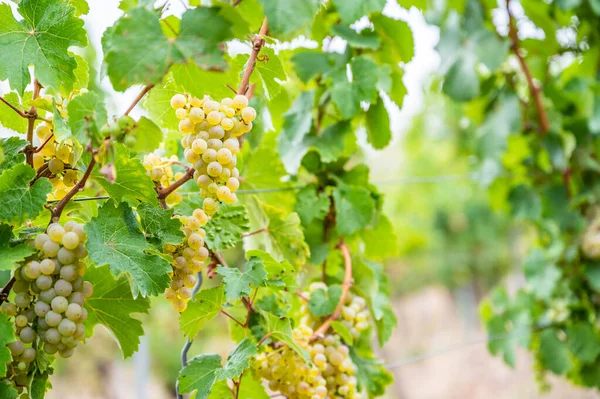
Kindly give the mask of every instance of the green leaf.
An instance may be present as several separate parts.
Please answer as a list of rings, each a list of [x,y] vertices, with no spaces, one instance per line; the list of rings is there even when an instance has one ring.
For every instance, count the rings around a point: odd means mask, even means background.
[[[301,80],[306,83],[315,76],[323,74],[329,71],[334,66],[334,55],[314,50],[305,50],[294,54],[291,58],[296,73]]]
[[[600,353],[600,338],[596,332],[595,328],[590,324],[586,322],[577,322],[577,323],[569,327],[567,331],[567,336],[568,338],[567,343],[570,350],[578,359],[584,363],[590,363],[594,361]]]
[[[305,350],[298,346],[293,339],[291,323],[289,318],[281,317],[283,318],[277,317],[267,312],[261,311],[260,313],[263,318],[264,325],[271,338],[284,343],[306,360],[308,360],[308,355]]]
[[[0,380],[0,397],[4,399],[17,399],[19,395],[19,394],[13,386],[11,382],[7,380],[3,379],[4,380]]]
[[[83,89],[88,87],[89,81],[89,66],[85,59],[81,56],[76,54],[74,55],[77,65],[74,71],[74,75],[75,79],[73,85],[73,91],[79,91]],[[61,86],[61,92],[64,97],[70,97],[71,91]]]
[[[7,372],[6,364],[12,361],[12,356],[10,351],[6,345],[16,340],[14,329],[14,323],[10,319],[8,315],[0,313],[0,376],[5,376]]]
[[[331,326],[334,331],[341,337],[346,344],[351,346],[353,343],[353,338],[351,333],[348,327],[340,321],[335,320],[331,322]]]
[[[341,68],[333,77],[333,85],[331,89],[331,94],[333,102],[335,103],[344,119],[349,119],[356,115],[360,110],[360,101],[371,102],[376,100],[378,75],[378,65],[365,56],[361,56],[353,59],[350,63],[352,74],[352,83],[348,79],[345,67]]]
[[[572,364],[567,347],[557,336],[555,329],[548,329],[541,332],[540,337],[540,348],[539,353],[542,364],[549,370],[558,375],[562,375],[572,368]]]
[[[370,191],[363,187],[346,185],[340,182],[333,192],[334,201],[336,208],[336,213],[344,216],[336,218],[336,224],[338,232],[342,235],[348,235],[364,228],[371,222],[375,209],[375,204]]]
[[[377,329],[378,335],[378,339],[380,347],[383,347],[386,342],[391,338],[394,329],[397,325],[397,319],[390,305],[385,305],[382,310],[382,314],[381,318],[375,321]]]
[[[91,267],[86,270],[85,280],[91,282],[94,286],[94,291],[92,296],[85,301],[89,316],[85,323],[88,331],[92,330],[95,325],[102,324],[112,332],[117,340],[125,358],[132,356],[137,350],[140,341],[139,337],[144,335],[141,321],[131,316],[133,314],[147,314],[150,307],[150,301],[145,298],[133,298],[128,278],[123,275],[118,278],[113,277],[108,267]]]
[[[528,256],[525,262],[524,267],[525,276],[528,284],[533,290],[534,295],[538,298],[548,300],[550,299],[562,275],[561,270],[553,263],[549,261],[541,250],[535,248]]]
[[[379,215],[377,224],[371,228],[365,229],[361,236],[362,239],[365,245],[365,256],[370,259],[376,260],[394,257],[398,255],[399,241],[393,226],[387,216],[383,215]]]
[[[188,304],[187,308],[180,316],[180,326],[181,330],[188,338],[193,339],[204,326],[205,323],[215,318],[219,313],[224,301],[224,287],[221,285],[217,287],[202,290],[196,294]]]
[[[281,82],[286,80],[287,76],[279,57],[272,48],[263,47],[256,63],[255,72],[262,82],[262,85],[265,93],[265,97],[267,100],[271,100],[281,92]]]
[[[326,192],[317,193],[317,187],[314,185],[308,185],[297,193],[297,202],[296,200],[295,210],[298,214],[304,226],[306,226],[314,220],[322,220],[328,212],[330,208],[330,201],[328,193]]]
[[[357,377],[359,384],[359,388],[365,391],[369,394],[369,397],[375,397],[385,395],[386,387],[393,382],[393,376],[380,361],[370,356],[366,357],[362,357],[354,348],[350,348],[350,356],[353,362],[357,367]]]
[[[413,34],[409,26],[406,22],[390,18],[381,14],[377,14],[371,17],[371,19],[374,25],[375,31],[379,36],[382,44],[380,52],[378,55],[384,62],[395,65],[399,62],[409,63],[414,55],[414,43]]]
[[[312,147],[319,152],[322,161],[327,163],[336,161],[344,154],[346,137],[353,132],[349,121],[341,121],[328,126],[322,131],[320,135],[314,136],[309,136],[305,138],[306,147]],[[299,147],[298,151],[300,154],[301,150]]]
[[[245,338],[234,348],[227,358],[227,362],[224,367],[216,372],[216,376],[218,380],[233,379],[239,377],[250,365],[249,358],[257,353],[256,345],[249,339]]]
[[[170,101],[173,95],[184,93],[184,88],[176,83],[171,75],[167,75],[163,86],[154,87],[148,94],[144,102],[144,106],[148,111],[150,118],[159,124],[161,127],[173,130],[177,130],[179,121],[177,118],[175,113],[170,105]]]
[[[593,11],[596,15],[600,15],[600,0],[589,0],[590,7],[591,7]]]
[[[109,182],[99,171],[94,171],[94,178],[107,192],[116,202],[126,201],[132,205],[137,205],[139,201],[149,203],[158,207],[158,202],[154,185],[147,173],[142,163],[139,159],[130,157],[129,151],[122,143],[113,143],[116,154],[114,162],[114,167],[116,171],[116,178],[113,183]]]
[[[52,190],[52,184],[45,178],[40,178],[31,186],[30,182],[35,176],[37,171],[25,164],[18,164],[10,169],[4,170],[0,176],[0,203],[2,203],[2,207],[0,207],[0,222],[6,222],[10,224],[20,224],[29,219],[35,219],[44,208],[47,196]]]
[[[239,71],[233,66],[225,71],[208,71],[202,69],[192,62],[182,64],[178,64],[171,67],[172,75],[175,83],[186,89],[185,91],[196,97],[201,98],[208,95],[215,99],[220,99],[232,96],[232,92],[226,85],[235,82],[239,79]],[[173,109],[168,110],[173,114]]]
[[[267,286],[274,288],[278,288],[292,291],[296,289],[297,285],[297,280],[294,267],[286,260],[279,262],[274,259],[269,253],[259,250],[250,250],[246,252],[246,258],[251,259],[254,257],[261,259],[264,265],[265,270],[267,274]]]
[[[10,129],[18,133],[25,134],[27,127],[28,119],[22,117],[12,109],[4,104],[0,104],[3,107],[0,107],[0,124],[6,128]],[[16,92],[11,91],[3,96],[4,100],[21,111],[23,111],[21,104],[25,104],[26,100],[24,97],[22,102],[19,96]],[[31,98],[31,92],[26,92],[24,96]]]
[[[23,152],[21,152],[28,143],[27,141],[14,136],[11,137],[0,139],[0,151],[2,155],[2,158],[0,158],[0,173],[5,170],[9,169],[18,164],[24,163],[25,159],[25,156]]]
[[[249,219],[246,208],[242,205],[232,205],[222,204],[219,208],[219,210],[209,221],[205,227],[206,235],[206,243],[209,249],[216,252],[220,252],[233,247],[242,240],[242,234],[248,232],[250,227]]]
[[[259,0],[263,7],[265,16],[268,18],[269,28],[273,35],[277,37],[288,36],[292,33],[297,31],[312,22],[319,9],[320,2],[317,0],[296,1],[292,0]]]
[[[133,288],[133,295],[136,299],[140,294],[144,297],[161,294],[167,287],[170,281],[168,274],[172,269],[169,263],[161,257],[148,253],[151,249],[142,232],[132,209],[125,203],[120,203],[116,209],[111,201],[104,204],[98,211],[98,216],[92,219],[85,227],[88,237],[86,247],[89,253],[89,257],[96,265],[100,266],[108,264],[112,273],[117,276],[122,273],[126,273],[131,276]]]
[[[161,207],[157,207],[147,203],[142,203],[136,208],[139,215],[142,228],[145,233],[146,239],[152,243],[160,252],[166,244],[178,245],[182,243],[185,236],[181,229],[182,224],[178,219],[173,217],[174,210],[166,210]]]
[[[372,103],[366,114],[365,123],[366,121],[367,138],[368,142],[376,149],[383,149],[388,145],[392,137],[392,133],[390,127],[390,121],[386,107],[385,109],[383,98],[379,97],[376,103]]]
[[[278,138],[278,150],[280,158],[288,172],[293,174],[297,173],[303,154],[298,155],[297,146],[303,141],[305,137],[310,131],[312,127],[312,111],[315,94],[313,90],[305,91],[300,93],[290,108],[284,115],[284,124],[281,132]]]
[[[96,146],[99,142],[103,138],[100,133],[100,129],[107,121],[107,112],[102,98],[93,92],[88,92],[77,96],[72,99],[67,106],[69,117],[68,122],[72,135],[79,141],[83,143],[91,141]],[[71,137],[57,133],[57,138],[60,142]]]
[[[522,218],[534,221],[539,219],[541,217],[542,207],[541,199],[537,193],[530,187],[525,185],[518,185],[509,192],[508,199],[512,209],[512,215],[516,218]]]
[[[243,272],[236,268],[231,268],[220,266],[216,269],[217,273],[222,276],[225,284],[225,291],[227,300],[232,301],[242,298],[244,296],[249,296],[254,288],[265,286],[267,275],[263,263],[257,258],[250,258],[250,260],[245,264]]]
[[[259,379],[253,373],[249,371],[249,375],[241,381],[238,399],[269,399],[270,397],[266,392],[264,387]],[[227,392],[230,393],[229,389]],[[220,398],[214,398],[217,399],[222,399]]]
[[[365,29],[358,34],[355,30],[348,26],[338,24],[331,27],[331,33],[338,36],[347,41],[349,45],[355,48],[364,48],[373,50],[377,50],[380,45],[379,39],[376,32],[368,29]]]
[[[465,51],[454,63],[450,68],[447,73],[442,87],[442,91],[456,101],[468,101],[478,96],[480,92],[479,83],[479,79],[475,70],[476,58],[473,52]]]
[[[0,224],[0,254],[3,254],[0,258],[0,270],[12,270],[16,268],[16,264],[35,252],[37,251],[31,246],[23,243],[13,246],[10,245],[10,241],[13,236],[11,226],[4,224]]]
[[[213,355],[202,355],[194,357],[180,372],[178,379],[179,393],[190,393],[197,389],[196,399],[206,399],[208,396],[216,380],[216,372],[221,369],[221,357],[215,354]]]
[[[102,42],[108,75],[116,90],[122,91],[134,84],[155,84],[160,82],[172,64],[187,62],[190,58],[201,68],[218,67],[225,67],[219,43],[233,37],[229,21],[221,13],[221,7],[199,7],[187,10],[182,17],[180,31],[176,38],[170,39],[164,34],[159,21],[159,16],[153,11],[143,8],[132,9],[104,34]]]
[[[373,12],[381,12],[386,3],[386,0],[332,0],[342,20],[346,24],[350,24],[363,17]]]
[[[328,287],[327,293],[324,289],[318,289],[312,292],[308,304],[308,308],[313,316],[319,317],[328,316],[334,312],[340,300],[342,290],[340,285],[332,285]]]
[[[404,98],[407,94],[407,90],[405,86],[403,81],[404,71],[395,64],[392,68],[390,76],[391,80],[391,87],[385,92],[390,96],[391,100],[395,102],[398,107],[402,107]]]
[[[8,79],[12,88],[22,95],[26,87],[31,81],[31,76],[29,72],[29,65],[33,64],[35,68],[35,76],[43,86],[58,89],[62,85],[69,91],[72,87],[75,79],[74,72],[77,65],[75,59],[68,52],[68,48],[72,46],[87,46],[86,32],[83,28],[84,22],[75,16],[75,8],[66,1],[62,0],[24,0],[19,3],[18,12],[23,18],[20,22],[15,19],[8,4],[0,4],[0,21],[4,21],[0,27],[0,51],[3,55],[0,65],[0,80]]]
[[[31,399],[44,399],[46,392],[51,389],[51,385],[48,380],[49,376],[45,371],[43,374],[36,373],[31,383]]]
[[[135,136],[135,143],[132,148],[133,151],[137,153],[146,153],[151,152],[159,148],[160,145],[163,140],[163,132],[156,124],[146,117],[143,116],[136,122],[134,127],[129,134]]]

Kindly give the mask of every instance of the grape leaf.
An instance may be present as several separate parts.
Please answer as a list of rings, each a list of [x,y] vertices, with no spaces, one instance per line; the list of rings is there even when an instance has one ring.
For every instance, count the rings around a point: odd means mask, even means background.
[[[384,395],[387,386],[393,382],[393,376],[385,367],[381,362],[371,356],[362,356],[354,348],[350,348],[350,356],[353,362],[357,367],[357,377],[359,384],[359,388],[366,391],[369,395],[369,397],[376,397]]]
[[[267,286],[272,287],[276,287],[282,289],[286,289],[289,291],[294,291],[297,286],[297,281],[295,273],[295,268],[286,260],[279,262],[275,260],[271,254],[260,250],[250,250],[246,252],[246,258],[251,259],[254,257],[261,259],[264,265],[265,270],[267,274]]]
[[[216,380],[216,372],[221,369],[221,357],[215,354],[213,355],[201,355],[195,357],[180,371],[178,379],[179,393],[190,393],[197,389],[196,399],[206,399],[208,396]]]
[[[577,322],[568,328],[567,333],[568,338],[567,343],[570,350],[575,356],[577,358],[584,363],[591,363],[597,358],[600,353],[600,339],[597,334],[594,327],[590,324],[586,322]]]
[[[42,374],[36,373],[31,382],[31,399],[42,399],[46,396],[46,392],[52,388],[52,384],[48,380],[48,373],[44,373]]]
[[[390,120],[384,104],[383,98],[379,97],[377,102],[371,104],[366,114],[365,123],[366,121],[367,138],[368,142],[376,149],[383,149],[388,145],[392,137],[392,133],[390,127]]]
[[[308,356],[307,352],[296,344],[292,336],[292,330],[291,323],[289,318],[275,316],[262,310],[260,313],[261,314],[265,329],[272,339],[283,342],[284,343],[306,360],[308,360]]]
[[[142,203],[136,208],[139,215],[142,228],[145,233],[146,239],[160,251],[161,251],[166,244],[178,245],[182,243],[185,235],[181,229],[182,225],[178,218],[173,218],[174,211],[151,205],[147,203]]]
[[[168,285],[170,281],[168,274],[172,269],[169,263],[161,257],[148,253],[151,249],[142,232],[132,209],[125,203],[120,203],[116,209],[110,200],[100,208],[97,216],[84,226],[88,236],[86,247],[89,253],[89,257],[96,265],[101,266],[108,264],[112,273],[117,276],[122,273],[127,273],[132,279],[134,299],[140,294],[144,297],[161,294]]]
[[[259,378],[256,377],[252,371],[248,371],[248,376],[242,379],[239,392],[238,399],[268,399],[271,397],[266,393],[265,388],[262,384]]]
[[[399,241],[393,226],[387,216],[381,214],[378,218],[377,224],[372,227],[366,228],[362,234],[361,237],[365,245],[365,256],[370,259],[376,260],[390,258],[398,255]]]
[[[279,37],[284,37],[300,29],[311,22],[319,10],[320,1],[316,0],[295,1],[293,0],[259,0],[263,7],[265,16],[268,18],[269,28],[273,35]]]
[[[308,303],[308,307],[312,315],[319,317],[328,316],[334,312],[341,298],[342,290],[340,285],[332,285],[328,287],[327,292],[320,288],[312,292]]]
[[[34,169],[25,164],[18,164],[10,169],[4,170],[0,176],[0,201],[3,205],[0,208],[0,221],[4,221],[9,223],[22,224],[26,219],[35,219],[44,208],[43,207],[46,203],[47,194],[51,192],[52,186],[50,182],[45,178],[40,178],[31,186],[30,181],[35,177],[36,173]]]
[[[259,258],[251,258],[244,266],[244,270],[243,272],[236,268],[231,268],[220,266],[216,269],[217,273],[222,276],[225,284],[225,291],[227,300],[232,301],[242,298],[244,296],[249,296],[254,288],[265,286],[267,275],[264,265]]]
[[[343,22],[347,24],[350,24],[361,18],[369,13],[382,10],[386,3],[386,0],[332,0]]]
[[[298,151],[298,147],[303,141],[305,137],[310,131],[312,127],[312,108],[314,103],[315,95],[313,90],[301,92],[296,99],[289,110],[284,115],[284,124],[281,132],[278,138],[278,150],[280,158],[288,172],[292,174],[297,173],[302,158],[304,154]]]
[[[140,298],[134,299],[131,293],[130,284],[127,277],[122,275],[118,278],[113,277],[108,267],[91,267],[86,270],[85,280],[91,282],[94,286],[94,291],[92,296],[86,300],[86,308],[89,312],[89,316],[85,323],[89,334],[96,324],[102,324],[112,332],[117,340],[125,358],[132,356],[137,350],[140,342],[139,337],[144,334],[141,321],[131,316],[132,313],[147,314],[150,307],[150,301],[146,298]]]
[[[348,26],[339,24],[332,26],[331,33],[338,36],[347,41],[350,46],[357,48],[376,50],[380,47],[380,42],[376,32],[368,29],[365,29],[359,33],[355,30]],[[411,39],[412,35],[410,35]]]
[[[271,100],[281,92],[281,81],[285,81],[287,77],[279,56],[276,55],[274,49],[266,47],[263,47],[256,63],[255,72],[262,82],[262,85],[265,93],[265,97],[267,100]]]
[[[394,313],[391,305],[389,305],[389,298],[388,303],[381,308],[381,317],[375,321],[377,329],[379,345],[382,347],[391,337],[394,329],[397,325],[397,319]]]
[[[304,236],[299,217],[296,213],[291,213],[287,214],[280,209],[261,202],[262,201],[256,199],[250,204],[249,213],[256,219],[256,223],[267,228],[264,233],[254,235],[244,240],[244,246],[246,250],[255,249],[261,249],[271,254],[278,261],[288,260],[292,265],[297,266],[303,265],[309,255],[309,249],[304,239]]]
[[[86,0],[69,0],[70,3],[75,7],[77,16],[82,15],[86,15],[89,11],[89,6]]]
[[[351,346],[353,343],[353,338],[351,333],[348,327],[340,321],[335,320],[331,322],[331,326],[334,331],[338,334],[340,335],[340,336],[346,344]]]
[[[164,34],[156,12],[143,8],[130,9],[128,14],[119,19],[114,26],[106,31],[102,40],[108,76],[116,90],[122,91],[134,84],[155,84],[160,82],[172,64],[186,62],[190,59],[203,68],[224,67],[223,52],[218,44],[233,37],[230,22],[219,7],[200,7],[187,10],[182,16],[179,34],[174,38],[169,38]],[[231,15],[231,9],[225,13]]]
[[[296,73],[301,80],[306,83],[315,76],[323,74],[333,68],[337,55],[330,53],[324,53],[313,50],[305,50],[294,54],[291,58],[292,63],[293,62]]]
[[[219,380],[231,379],[239,377],[250,365],[249,358],[257,353],[256,344],[246,337],[232,350],[227,359],[225,366],[221,369],[216,371],[216,378]]]
[[[1,125],[18,133],[25,134],[27,127],[28,119],[21,116],[8,106],[3,105],[0,108],[0,123]],[[21,100],[16,92],[12,91],[2,96],[6,101],[21,111],[23,111],[21,104],[26,102],[26,97],[31,98],[31,92],[25,92],[23,102]]]
[[[11,229],[11,227],[5,224],[0,224],[0,254],[3,254],[0,258],[0,270],[11,270],[15,269],[16,263],[21,261],[36,251],[32,246],[23,243],[13,246],[10,245],[10,241],[13,235]]]
[[[76,54],[74,55],[77,65],[74,71],[74,75],[75,79],[73,83],[72,91],[80,91],[80,90],[88,87],[89,81],[89,66],[85,59],[81,56]],[[62,84],[61,86],[61,94],[65,97],[69,97],[71,94],[71,90],[67,90]]]
[[[14,329],[14,325],[11,321],[9,316],[5,314],[0,314],[0,376],[5,376],[7,372],[6,364],[12,361],[12,356],[10,351],[6,345],[16,340]]]
[[[325,192],[317,193],[317,189],[315,185],[308,185],[298,192],[295,210],[298,214],[304,226],[306,226],[314,220],[322,220],[328,212],[331,204],[330,203],[329,195]]]
[[[399,62],[409,63],[414,55],[414,41],[412,32],[408,24],[404,21],[396,20],[380,14],[375,14],[371,19],[375,28],[375,32],[379,35],[382,44],[381,51],[377,54],[384,62],[395,65]]]
[[[174,130],[178,129],[179,120],[170,105],[171,98],[176,94],[180,94],[184,92],[184,88],[175,82],[172,75],[169,74],[165,77],[163,86],[154,87],[148,94],[144,102],[144,106],[147,110],[150,117],[162,127]]]
[[[360,101],[371,102],[376,98],[377,91],[378,67],[376,63],[364,56],[354,58],[350,63],[352,74],[352,83],[348,79],[345,66],[338,69],[337,73],[332,75],[333,83],[331,90],[332,99],[345,119],[350,119],[360,111]]]
[[[541,363],[549,370],[558,375],[561,375],[568,371],[573,365],[566,345],[558,337],[554,329],[548,329],[541,332],[540,337],[540,348],[539,350]]]
[[[323,162],[333,162],[339,159],[344,154],[345,146],[345,141],[348,134],[352,133],[352,128],[349,121],[342,121],[327,126],[319,135],[313,136],[308,136],[305,141],[308,147],[312,147],[318,151]]]
[[[221,252],[226,249],[234,247],[241,239],[243,233],[248,232],[250,227],[249,218],[245,207],[241,205],[232,205],[222,204],[217,212],[209,221],[205,227],[206,233],[206,243],[208,248],[216,252]]]
[[[336,213],[344,216],[336,218],[336,224],[338,232],[342,235],[348,235],[364,228],[371,222],[375,209],[375,204],[370,191],[363,187],[347,185],[340,182],[333,192],[334,201],[336,208]]]
[[[202,290],[196,294],[188,304],[187,308],[180,316],[180,326],[181,330],[188,338],[193,339],[203,327],[206,322],[215,318],[219,313],[224,301],[224,288],[221,284],[220,286],[208,289]]]
[[[116,171],[116,178],[114,183],[109,182],[99,171],[94,171],[94,178],[108,193],[116,202],[126,201],[132,205],[137,205],[139,201],[149,203],[158,207],[158,202],[154,185],[147,173],[142,163],[139,159],[130,157],[129,151],[122,143],[113,143],[116,154],[114,162],[114,166]]]
[[[535,248],[528,256],[524,265],[524,270],[527,283],[533,290],[534,295],[541,299],[550,299],[562,275],[561,270],[553,263],[549,261],[541,250]]]
[[[212,387],[208,399],[218,399],[227,398],[231,395],[231,391],[226,380],[217,380]],[[195,394],[191,394],[189,399],[195,399]]]
[[[31,81],[31,76],[29,72],[29,65],[33,64],[35,68],[35,76],[43,86],[58,89],[61,84],[69,90],[73,87],[76,60],[67,53],[70,46],[87,46],[86,32],[83,28],[84,22],[75,16],[75,8],[64,0],[24,0],[19,3],[18,12],[24,19],[20,21],[15,20],[9,4],[0,4],[0,20],[4,22],[0,26],[0,51],[3,55],[0,65],[0,80],[8,79],[12,88],[22,95],[26,87]]]
[[[171,67],[171,71],[175,84],[179,85],[185,89],[185,91],[199,98],[203,98],[204,95],[208,95],[215,99],[220,99],[232,96],[232,92],[226,85],[238,80],[239,73],[240,71],[233,66],[225,71],[209,71],[202,69],[192,62],[184,64],[178,64]],[[173,113],[172,109],[168,111]]]
[[[131,149],[137,153],[147,153],[157,150],[163,140],[163,132],[156,124],[146,117],[142,116],[135,124],[134,128],[128,133],[136,139]]]
[[[28,143],[27,141],[14,136],[11,137],[0,139],[0,149],[2,152],[3,157],[0,161],[0,173],[5,170],[9,169],[16,165],[25,162],[25,155],[21,151]]]
[[[104,102],[100,96],[93,92],[88,92],[83,94],[76,96],[70,101],[67,107],[68,113],[68,124],[72,135],[79,141],[83,143],[91,141],[95,145],[99,144],[99,141],[104,138],[100,136],[100,129],[107,121],[107,114]],[[57,133],[57,139],[61,141],[71,138],[68,135]]]
[[[7,380],[3,379],[1,380],[0,381],[0,397],[4,399],[16,399],[20,395],[19,394],[13,386],[11,382]]]

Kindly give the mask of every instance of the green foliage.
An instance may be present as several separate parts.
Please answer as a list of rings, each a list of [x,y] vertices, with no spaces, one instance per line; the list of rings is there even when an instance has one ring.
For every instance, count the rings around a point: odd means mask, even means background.
[[[24,243],[15,244],[11,243],[13,236],[11,227],[5,224],[0,224],[0,249],[2,252],[2,256],[0,259],[0,270],[12,270],[15,264],[21,261],[36,251],[35,249]]]
[[[25,156],[22,152],[23,148],[27,145],[28,142],[17,137],[7,137],[9,138],[0,139],[0,148],[2,151],[2,157],[0,160],[0,172],[11,168],[16,165],[25,162]]]
[[[0,200],[3,205],[0,209],[0,221],[12,224],[19,224],[28,219],[32,219],[38,216],[46,202],[46,196],[51,190],[51,185],[46,178],[40,178],[30,185],[30,181],[35,177],[36,173],[34,169],[27,165],[23,164],[18,164],[10,169],[4,170],[0,176]]]
[[[223,285],[213,288],[202,290],[197,294],[193,298],[188,305],[188,308],[181,314],[180,321],[180,326],[183,333],[190,338],[194,338],[207,322],[213,319],[218,315],[225,300],[225,293]]]
[[[217,379],[222,380],[236,378],[240,376],[249,366],[249,358],[257,353],[257,348],[255,343],[246,338],[239,343],[231,352],[224,367],[216,372]]]
[[[263,263],[256,258],[250,258],[250,260],[245,264],[243,273],[238,269],[219,266],[216,272],[222,276],[225,284],[225,292],[227,300],[232,301],[250,295],[253,288],[264,286],[267,275]]]
[[[221,367],[221,357],[218,355],[200,355],[190,360],[187,366],[182,369],[178,378],[180,393],[190,393],[196,389],[196,398],[203,399],[207,398],[217,378],[216,373]]]
[[[5,375],[7,370],[5,365],[10,362],[12,358],[11,351],[5,346],[14,341],[15,337],[12,323],[9,319],[9,315],[0,314],[0,356],[0,374]]]
[[[181,229],[181,222],[177,219],[173,218],[174,211],[153,206],[147,203],[142,203],[136,210],[140,217],[141,227],[145,234],[146,240],[153,244],[159,251],[167,244],[178,245],[182,242],[185,236]]]
[[[214,251],[219,252],[233,247],[241,240],[242,234],[248,232],[250,227],[249,220],[245,207],[237,205],[225,205],[220,206],[219,213],[209,221],[205,228],[206,232],[206,241],[208,248]]]

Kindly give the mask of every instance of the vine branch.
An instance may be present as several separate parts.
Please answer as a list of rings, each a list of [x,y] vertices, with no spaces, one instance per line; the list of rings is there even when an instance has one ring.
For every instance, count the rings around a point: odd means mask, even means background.
[[[29,118],[30,116],[26,113],[20,110],[11,104],[5,99],[2,97],[0,97],[0,101],[1,101],[13,110],[20,116],[23,118]]]
[[[252,74],[253,73],[258,55],[265,42],[264,35],[267,35],[268,27],[267,18],[265,17],[261,26],[259,33],[254,36],[252,40],[253,47],[241,81],[236,94],[244,95],[247,93],[249,86],[249,81]]]
[[[13,286],[16,281],[15,277],[13,276],[0,291],[0,304],[7,301],[8,300],[8,296]]]
[[[194,169],[192,167],[188,167],[184,175],[179,179],[167,187],[157,190],[159,202],[163,200],[169,195],[175,191],[181,186],[192,178],[194,173]]]
[[[28,113],[33,116],[28,118],[27,137],[27,141],[29,142],[29,146],[25,149],[26,161],[29,165],[33,167],[33,132],[37,115],[37,109],[34,105],[29,109]],[[33,91],[32,100],[34,100],[38,98],[42,87],[38,80],[34,78],[34,87]]]
[[[94,156],[94,152],[92,152],[92,157],[83,176],[73,187],[57,204],[51,212],[51,223],[54,221],[59,219],[66,205],[73,196],[78,192],[82,190],[92,171],[96,163]]]
[[[316,329],[310,341],[312,341],[324,335],[329,328],[332,322],[336,320],[339,316],[353,283],[352,276],[352,262],[349,248],[341,237],[337,248],[341,251],[344,261],[345,273],[342,285],[342,293],[338,305],[334,311],[324,322],[320,327]]]
[[[129,108],[125,111],[123,115],[126,116],[131,112],[146,94],[155,86],[154,84],[150,84],[150,85],[145,86],[136,97],[133,101]]]
[[[506,6],[509,19],[509,33],[508,33],[511,43],[510,49],[515,55],[525,76],[535,106],[542,131],[542,134],[546,134],[550,129],[550,125],[547,113],[543,103],[542,95],[540,87],[535,83],[530,69],[521,53],[521,49],[516,24],[510,8],[510,0],[506,0]]]

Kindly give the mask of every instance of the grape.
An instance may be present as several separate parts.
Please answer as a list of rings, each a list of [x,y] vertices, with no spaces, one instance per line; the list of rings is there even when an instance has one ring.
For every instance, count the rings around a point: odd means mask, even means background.
[[[60,277],[64,280],[70,282],[74,281],[78,276],[78,273],[76,268],[72,265],[66,265],[61,268],[60,273]]]
[[[185,96],[180,94],[176,94],[171,98],[170,103],[171,107],[175,109],[179,109],[185,106],[187,102],[187,100]]]
[[[176,117],[181,120],[187,118],[188,114],[187,110],[184,108],[180,108],[176,110]]]
[[[50,289],[43,291],[39,294],[39,299],[48,304],[54,299],[57,295],[54,288],[50,288]]]
[[[208,166],[207,167],[207,172],[209,176],[215,177],[220,175],[223,169],[222,165],[218,162],[210,162]]]
[[[72,348],[68,348],[66,349],[61,350],[57,353],[63,358],[69,358],[73,355],[74,351],[74,349]]]
[[[36,336],[35,332],[31,327],[27,326],[27,327],[22,328],[19,334],[21,341],[25,343],[29,343],[33,342]]]
[[[201,122],[205,118],[205,114],[202,108],[196,107],[192,107],[189,114],[190,120],[195,123]]]
[[[248,106],[248,99],[246,96],[242,95],[236,95],[233,99],[231,106],[239,110]]]
[[[22,355],[21,356],[22,360],[28,363],[32,362],[36,357],[36,350],[33,348],[25,348],[25,349]]]
[[[43,318],[50,311],[50,307],[47,303],[43,302],[37,302],[34,307],[36,315]]]
[[[254,120],[256,116],[256,112],[254,108],[250,107],[245,107],[247,108],[242,109],[241,114],[244,121],[247,124],[251,123]]]
[[[207,150],[208,146],[207,142],[205,140],[201,139],[195,139],[193,142],[191,147],[193,151],[197,154],[202,154]]]
[[[71,231],[64,234],[62,239],[62,243],[64,247],[70,250],[72,250],[78,247],[80,242],[79,235],[78,237],[77,233]]]
[[[185,300],[181,299],[175,299],[172,303],[175,310],[179,312],[183,312],[187,307],[187,303]]]
[[[55,262],[50,259],[45,259],[40,262],[40,272],[45,275],[49,276],[53,274],[56,268]]]
[[[59,279],[55,284],[54,289],[57,295],[63,296],[65,297],[69,296],[72,292],[72,284],[69,282],[62,279]]]
[[[76,328],[76,324],[72,321],[68,319],[62,319],[59,325],[58,324],[58,329],[59,333],[63,336],[72,336],[75,332]]]
[[[1,306],[2,313],[3,313],[9,316],[14,316],[16,315],[18,310],[16,306],[13,304],[8,302],[4,302]]]
[[[51,173],[56,175],[62,173],[64,170],[65,165],[64,162],[57,158],[52,158],[48,163],[48,168]]]
[[[52,355],[56,354],[58,350],[56,346],[52,344],[48,343],[47,342],[44,346],[44,350],[47,354]]]
[[[43,233],[38,235],[37,235],[34,240],[34,244],[36,249],[41,250],[43,249],[43,246],[46,241],[49,240],[49,236],[47,234]]]
[[[58,326],[62,319],[62,316],[58,313],[52,310],[46,314],[45,319],[46,323],[51,327],[55,327]]]
[[[36,261],[30,261],[24,268],[24,273],[27,278],[31,280],[35,280],[39,277],[41,273],[40,268],[40,264]]]
[[[191,133],[194,129],[194,124],[189,120],[191,119],[188,118],[184,119],[179,122],[179,130],[183,133]]]
[[[16,295],[14,301],[15,305],[20,308],[28,308],[31,301],[31,298],[27,293],[21,292]]]
[[[51,240],[49,240],[44,243],[43,247],[43,251],[46,257],[55,257],[58,253],[60,249],[60,245],[55,242]]]
[[[82,310],[81,306],[75,303],[70,303],[72,304],[69,304],[65,312],[65,316],[70,320],[72,321],[76,321],[80,318],[82,314]]]
[[[67,310],[69,303],[67,299],[65,297],[61,296],[56,296],[51,302],[51,306],[53,311],[57,313],[63,313]]]
[[[233,156],[232,152],[228,149],[226,148],[222,148],[218,150],[217,155],[217,161],[221,164],[223,165],[228,164],[232,161],[233,157]]]
[[[23,315],[18,315],[15,319],[15,323],[17,327],[25,327],[28,323],[27,317]]]
[[[83,306],[85,299],[84,293],[80,292],[73,292],[69,297],[69,302],[72,303],[77,304],[81,306]]]
[[[75,253],[72,251],[63,247],[64,248],[60,248],[56,256],[59,262],[64,265],[73,263],[75,260]]]
[[[24,352],[25,348],[24,344],[21,340],[17,340],[7,345],[13,356],[14,357],[16,357],[20,355]]]

